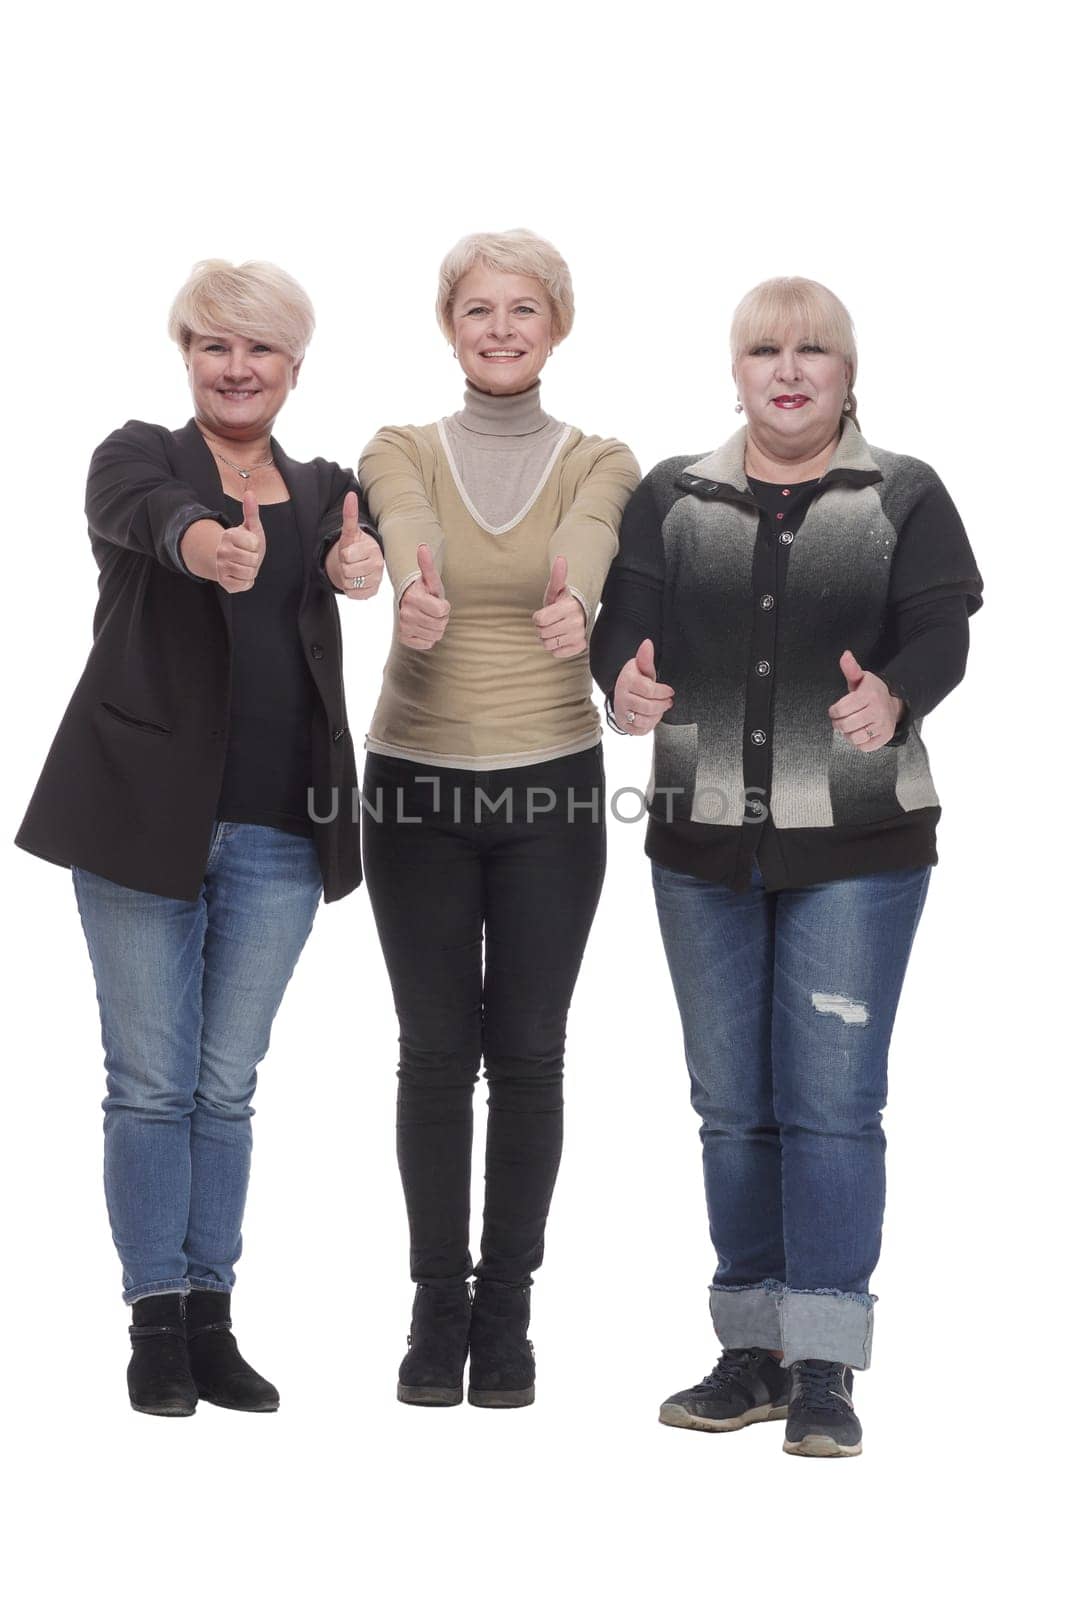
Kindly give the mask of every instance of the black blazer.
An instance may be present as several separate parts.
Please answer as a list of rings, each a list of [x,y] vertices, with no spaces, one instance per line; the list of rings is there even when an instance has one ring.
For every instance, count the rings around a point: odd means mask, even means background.
[[[177,431],[133,420],[110,435],[93,453],[85,501],[92,547],[100,572],[93,645],[84,671],[57,733],[16,841],[22,848],[63,866],[78,866],[129,887],[184,900],[199,898],[226,756],[229,717],[230,607],[241,599],[189,573],[180,559],[180,539],[192,522],[206,517],[233,526],[213,456],[193,421]],[[340,627],[334,592],[321,566],[325,550],[339,536],[343,495],[359,486],[352,472],[324,460],[292,462],[272,439],[273,457],[287,486],[305,549],[307,577],[298,616],[299,634],[317,696],[312,733],[314,816],[313,829],[327,902],[348,894],[361,880],[356,766],[344,705]],[[361,509],[362,525],[378,536]]]

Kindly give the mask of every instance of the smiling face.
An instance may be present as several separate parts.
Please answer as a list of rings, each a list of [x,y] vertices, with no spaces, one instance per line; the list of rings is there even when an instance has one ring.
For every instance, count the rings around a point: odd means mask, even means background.
[[[806,459],[815,456],[838,436],[850,379],[846,357],[789,328],[777,338],[760,339],[748,345],[735,364],[733,374],[754,442],[770,456],[788,459]]]
[[[475,387],[490,394],[514,394],[530,388],[537,379],[552,347],[552,307],[545,289],[536,278],[501,272],[479,263],[458,281],[453,302],[452,325],[455,351],[466,376]]]
[[[296,382],[301,364],[275,344],[228,334],[193,335],[185,357],[197,420],[216,435],[235,440],[252,440],[270,434],[273,422]]]

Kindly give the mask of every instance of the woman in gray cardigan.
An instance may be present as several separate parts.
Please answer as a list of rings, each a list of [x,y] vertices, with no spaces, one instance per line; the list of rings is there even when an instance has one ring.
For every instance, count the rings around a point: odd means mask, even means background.
[[[981,581],[958,514],[935,473],[922,462],[868,446],[856,424],[854,332],[845,306],[823,285],[795,277],[762,283],[741,302],[732,325],[733,372],[747,425],[709,456],[668,459],[648,474],[629,504],[591,648],[592,666],[619,731],[656,738],[647,840],[661,929],[684,1030],[693,1104],[701,1119],[706,1197],[717,1268],[711,1290],[711,1319],[724,1349],[712,1374],[663,1403],[662,1422],[715,1432],[787,1415],[785,1450],[800,1455],[858,1455],[862,1434],[852,1401],[852,1372],[869,1364],[874,1304],[868,1287],[879,1253],[884,1197],[884,1107],[890,1033],[933,862],[939,808],[920,732],[922,720],[964,675],[970,614],[980,606]]]

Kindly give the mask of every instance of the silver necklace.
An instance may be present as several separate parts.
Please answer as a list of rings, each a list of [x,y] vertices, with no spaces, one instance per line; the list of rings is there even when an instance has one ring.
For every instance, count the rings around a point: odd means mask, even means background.
[[[247,469],[239,466],[215,451],[217,459],[229,466],[244,480],[248,479],[255,470],[275,464],[271,454],[264,462],[257,463]]]

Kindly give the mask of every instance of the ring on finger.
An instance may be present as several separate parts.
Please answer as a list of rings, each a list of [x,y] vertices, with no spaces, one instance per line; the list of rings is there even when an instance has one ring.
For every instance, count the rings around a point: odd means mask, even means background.
[[[636,722],[637,712],[632,709],[627,711],[625,719],[628,725],[632,725]]]
[[[351,588],[361,589],[366,586],[366,577],[362,573],[349,579],[349,584]]]

